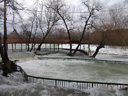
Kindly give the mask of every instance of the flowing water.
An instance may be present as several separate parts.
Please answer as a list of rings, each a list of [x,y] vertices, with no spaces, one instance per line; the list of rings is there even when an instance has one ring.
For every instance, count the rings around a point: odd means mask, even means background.
[[[38,59],[38,55],[31,60],[25,61],[25,62],[21,60],[18,64],[18,65],[22,66],[22,67],[28,74],[41,77],[45,77],[61,79],[77,80],[88,81],[96,81],[107,82],[124,83],[128,83],[128,75],[127,77],[128,71],[128,64],[126,63],[117,63],[99,62],[92,61],[78,60],[73,60],[55,59]],[[124,90],[119,90],[115,89],[111,90],[103,87],[99,87],[90,89],[82,90],[83,91],[70,89],[50,87],[46,87],[45,90],[45,95],[40,95],[43,96],[128,96],[128,91]],[[58,54],[55,54],[51,55],[46,56],[48,57],[66,57],[66,55]],[[38,89],[38,87],[40,88],[39,84],[36,85],[37,89]],[[40,89],[38,90],[39,91]]]
[[[21,66],[27,73],[28,74],[36,76],[53,78],[62,79],[78,80],[87,81],[94,81],[122,83],[128,83],[128,63],[116,63],[88,61],[82,60],[74,60],[54,59],[39,59],[39,56],[33,56],[35,55],[28,52],[22,53],[24,52],[11,53],[10,51],[10,55],[11,59],[19,59],[19,61],[17,64]],[[95,87],[91,89],[79,90],[66,88],[50,86],[45,85],[41,83],[29,83],[23,82],[23,80],[20,73],[13,73],[8,79],[4,77],[4,78],[0,76],[0,96],[128,96],[128,91],[126,90],[111,89],[111,90],[104,87]],[[110,55],[109,54],[107,58],[101,58],[107,56],[102,54],[97,57],[100,59],[109,59],[114,60],[112,59],[122,60],[128,56],[126,56]],[[47,57],[55,57],[53,56],[60,57],[66,57],[66,55],[62,54],[54,54],[52,55],[47,55]]]
[[[128,75],[127,77],[128,71],[128,64],[113,63],[97,62],[93,61],[75,60],[63,60],[59,59],[55,60],[51,59],[46,59],[42,60],[34,59],[36,60],[26,61],[28,62],[19,63],[18,65],[22,66],[22,67],[28,74],[36,76],[45,77],[65,79],[88,81],[96,81],[113,82],[124,83],[128,83]]]

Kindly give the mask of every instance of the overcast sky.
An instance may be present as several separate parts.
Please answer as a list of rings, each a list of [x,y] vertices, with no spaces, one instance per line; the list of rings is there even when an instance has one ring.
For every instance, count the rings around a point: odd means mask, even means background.
[[[120,2],[120,4],[124,2],[124,0],[97,0],[99,1],[106,6],[110,6],[114,4],[119,4]],[[64,1],[68,3],[66,4],[70,4],[75,6],[78,7],[81,5],[81,1],[83,0],[66,0]],[[33,7],[31,5],[37,0],[17,0],[20,2],[25,3],[23,4],[27,7]],[[42,1],[44,0],[39,0]]]
[[[106,5],[104,6],[108,6],[119,3],[121,3],[125,0],[97,0],[99,1],[104,4]],[[82,0],[65,0],[67,2],[71,2],[69,3],[73,4],[77,6],[78,4],[79,6]]]
[[[83,11],[83,9],[81,5],[82,5],[82,1],[85,1],[83,0],[64,0],[68,6],[75,8],[76,9],[72,11],[77,11],[78,12]],[[95,0],[101,3],[103,7],[103,8],[105,11],[107,7],[108,8],[115,4],[124,4],[124,0]],[[34,5],[37,5],[34,3],[38,1],[37,0],[16,0],[19,2],[23,4],[25,8],[26,7],[28,9],[34,8]],[[40,1],[44,1],[45,2],[48,0],[38,0]],[[24,17],[29,17],[25,15],[24,15]]]
[[[97,0],[101,2],[102,5],[103,3],[103,6],[107,8],[108,7],[115,4],[120,4],[124,2],[124,0]],[[29,9],[33,8],[34,4],[37,0],[16,0],[19,2],[25,6],[25,7]],[[65,2],[69,5],[76,7],[77,10],[79,10],[81,6],[82,2],[81,4],[82,0],[65,0]],[[24,14],[24,18],[25,16],[27,19],[28,16]],[[42,1],[42,0],[38,0],[41,1]],[[2,30],[1,27],[0,29]],[[47,0],[44,0],[45,1]]]

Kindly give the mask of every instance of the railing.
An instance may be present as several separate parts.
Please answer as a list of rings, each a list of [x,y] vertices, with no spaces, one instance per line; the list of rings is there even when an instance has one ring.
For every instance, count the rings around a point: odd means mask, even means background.
[[[54,54],[58,52],[46,52],[48,51],[44,52],[38,52],[38,51],[34,53],[37,55],[45,55]]]
[[[81,90],[86,89],[88,89],[96,87],[105,87],[111,89],[115,88],[118,89],[123,89],[128,88],[128,84],[117,83],[113,83],[99,82],[94,82],[84,81],[70,80],[57,79],[49,78],[39,77],[28,75],[27,74],[19,65],[18,68],[21,73],[22,73],[26,81],[29,81],[34,83],[39,82],[40,82],[47,85],[62,87],[77,89],[83,89]]]
[[[38,59],[61,59],[74,60],[81,60],[92,61],[101,62],[105,62],[118,63],[128,63],[128,61],[121,61],[107,60],[100,60],[93,58],[84,58],[70,57],[54,57],[56,56],[52,57],[48,56],[49,57],[44,56],[42,57],[38,57]]]

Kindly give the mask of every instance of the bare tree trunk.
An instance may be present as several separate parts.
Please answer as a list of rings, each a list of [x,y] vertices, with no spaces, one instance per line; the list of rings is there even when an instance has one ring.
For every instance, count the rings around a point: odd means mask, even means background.
[[[30,33],[28,33],[28,47],[27,51],[31,51],[30,47],[30,43],[32,35],[32,32],[34,24],[35,17],[34,15],[34,20],[33,18],[32,23]]]
[[[6,10],[7,12],[6,5],[6,0],[4,0],[4,45],[2,48],[2,43],[0,43],[0,47],[1,55],[4,65],[3,70],[3,75],[6,76],[7,76],[7,75],[11,70],[10,59],[9,61],[7,50],[7,27],[6,23],[7,25],[6,21],[7,23]]]
[[[92,57],[94,57],[95,58],[101,48],[104,48],[104,45],[100,44],[97,48],[95,52]]]
[[[4,25],[4,35],[3,44],[2,46],[1,37],[0,38],[0,52],[2,60],[3,65],[2,68],[3,72],[3,76],[8,76],[8,73],[15,72],[17,69],[17,64],[16,66],[15,62],[9,60],[7,49],[8,48],[7,43],[7,3],[9,3],[9,1],[7,0],[3,0],[4,4],[4,23],[3,21]]]
[[[90,44],[88,42],[88,54],[90,57],[91,53]]]
[[[73,53],[74,56],[78,50],[79,46],[80,46],[85,33],[86,28],[88,24],[90,17],[91,19],[92,13],[91,11],[89,15],[89,16],[85,23],[84,28],[82,34],[82,35],[79,42],[77,47]],[[93,10],[92,9],[92,11],[93,11]]]
[[[42,40],[37,49],[39,52],[41,49],[41,47],[49,33],[51,32],[49,31],[48,33],[48,30],[45,36],[44,36]]]
[[[4,46],[2,46],[1,40],[0,43],[0,51],[2,59],[4,64],[3,69],[3,76],[7,76],[9,72],[10,73],[13,72],[15,69],[16,71],[16,65],[11,61],[9,59],[7,51],[7,19],[6,15],[7,17],[6,13],[7,11],[6,6],[6,2],[8,1],[4,0]]]
[[[32,40],[32,46],[30,50],[30,53],[33,49],[33,48],[35,45],[34,40],[35,42],[35,38],[37,31],[37,26],[35,32],[33,39]]]
[[[7,50],[7,24],[6,26],[7,22],[6,24],[7,21],[6,12],[7,14],[6,9],[7,11],[6,6],[6,0],[4,0],[4,52],[6,60],[9,61]]]
[[[70,53],[67,55],[72,56],[72,40],[71,42],[72,38],[71,40],[71,35],[67,24],[64,17],[60,14],[59,10],[57,10],[58,15],[60,16],[63,21],[67,31],[68,35],[69,42],[70,46]]]
[[[7,60],[5,56],[4,51],[1,40],[1,37],[0,39],[0,52],[2,60],[2,62],[5,64],[2,66],[3,68],[2,67],[3,71],[3,76],[7,76],[8,72],[9,72],[10,66],[7,64],[9,64],[9,60]]]
[[[48,21],[48,26],[47,31],[42,40],[37,49],[38,51],[41,50],[41,47],[44,42],[51,31],[52,29],[55,25],[58,20],[55,20],[56,17],[54,17],[54,21],[53,21],[51,26],[49,25],[51,21],[49,23]],[[43,29],[41,27],[40,25],[40,27],[43,33]]]
[[[105,38],[105,32],[102,32],[102,37],[101,41],[99,45],[96,49],[96,50],[93,55],[94,56],[91,56],[95,58],[101,48],[104,48],[106,36]]]
[[[67,25],[65,20],[63,19],[65,25],[68,33],[68,35],[70,46],[70,51],[69,56],[72,56],[72,44],[71,35]]]
[[[32,45],[30,51],[31,52],[32,51],[35,44],[34,43],[34,39],[33,37]]]
[[[31,46],[30,53],[32,51],[35,46],[34,40],[33,38],[32,48]]]
[[[7,61],[5,59],[4,52],[1,40],[1,36],[0,39],[0,52],[2,60],[3,62]]]
[[[47,23],[47,30],[45,35],[44,35],[42,40],[37,49],[37,50],[41,50],[41,47],[44,42],[51,31],[54,26],[55,26],[59,19],[57,18],[56,14],[53,14],[53,17],[51,12],[51,16],[47,16],[47,15],[46,13]],[[43,30],[41,26],[41,24],[39,24],[40,25],[40,29],[42,30],[43,33]],[[49,10],[48,13],[50,13]],[[39,22],[41,23],[40,20]],[[53,19],[52,20],[52,18],[53,18]]]
[[[31,35],[32,33],[30,31],[30,35],[28,32],[29,35],[28,36],[27,47],[27,51],[31,50],[30,49],[30,45]]]
[[[70,28],[69,30],[67,22],[66,20],[68,20],[68,22],[70,18],[68,18],[70,17],[65,15],[67,14],[65,13],[70,14],[68,13],[67,12],[68,9],[66,8],[67,9],[66,11],[64,7],[65,7],[64,1],[63,3],[63,0],[61,0],[53,1],[55,0],[51,1],[49,5],[50,5],[49,8],[52,8],[59,16],[62,20],[65,26],[66,30],[68,34],[68,36],[70,47],[70,51],[68,55],[72,56],[72,40],[70,32]],[[53,3],[56,3],[54,6]],[[65,14],[63,14],[64,12]],[[63,10],[63,8],[64,8],[64,9]]]

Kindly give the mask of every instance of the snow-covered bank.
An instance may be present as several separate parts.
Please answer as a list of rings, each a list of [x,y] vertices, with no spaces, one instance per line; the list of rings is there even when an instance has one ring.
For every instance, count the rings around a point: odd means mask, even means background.
[[[128,48],[127,47],[113,46],[114,47],[110,46],[105,46],[105,48],[100,49],[100,50],[97,56],[95,57],[98,59],[104,60],[108,60],[123,61],[128,61],[127,57],[128,59]],[[96,48],[98,45],[90,45],[90,47],[91,53],[89,54],[90,56],[95,52]],[[82,44],[81,47],[81,49],[87,51],[88,53],[88,45],[86,44]],[[65,45],[59,47],[63,48],[69,48],[70,47],[69,44],[63,44]],[[78,46],[76,44],[73,44],[73,49],[74,49]]]
[[[111,90],[104,87],[100,87],[89,89],[84,90],[80,90],[65,88],[57,87],[53,86],[49,86],[42,84],[44,83],[39,83],[23,82],[23,79],[21,74],[17,72],[18,73],[14,73],[9,77],[4,77],[0,75],[0,96],[127,96],[128,92],[125,90],[115,90],[113,89]]]
[[[78,95],[83,96],[87,96],[89,95],[85,95],[89,93],[85,93],[84,91],[82,91],[70,89],[61,88],[57,87],[59,88],[52,86],[47,86],[41,83],[36,82],[38,83],[24,82],[24,81],[22,77],[21,73],[17,72],[12,74],[8,77],[4,77],[0,75],[0,96],[80,96]]]
[[[121,55],[128,55],[128,48],[127,47],[115,46],[111,47],[113,46],[105,46],[105,48],[100,49],[99,53],[100,53],[104,54],[102,53],[107,54],[111,54],[109,55],[113,54],[118,55],[116,54]],[[82,44],[80,48],[79,46],[79,50],[81,48],[83,50],[88,51],[88,45],[86,44]],[[97,49],[95,48],[99,45],[90,45],[91,54]],[[65,44],[62,46],[61,44],[60,48],[70,48],[69,44]],[[74,43],[72,48],[75,49],[77,47],[76,43],[75,45]]]

